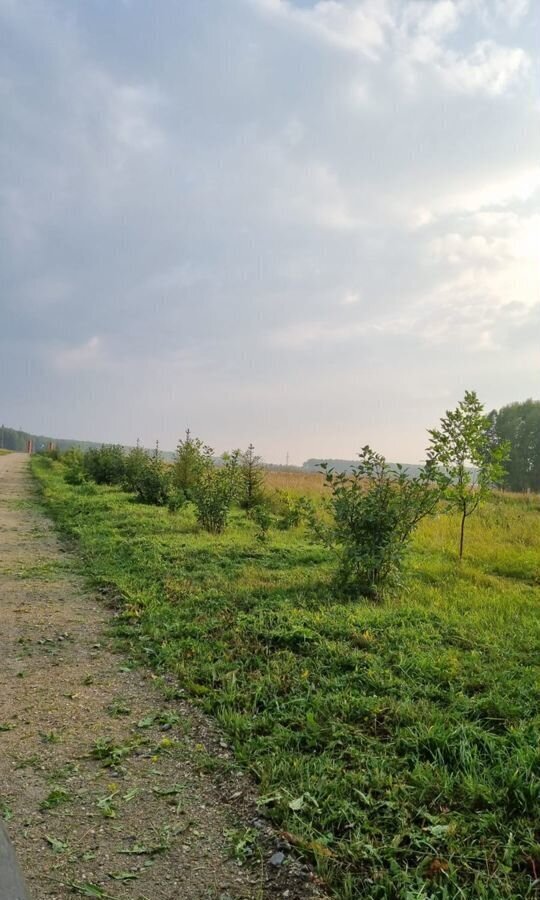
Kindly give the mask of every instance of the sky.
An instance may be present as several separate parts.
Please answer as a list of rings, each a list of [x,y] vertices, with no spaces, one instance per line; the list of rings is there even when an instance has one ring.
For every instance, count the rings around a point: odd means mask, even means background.
[[[366,442],[393,460],[417,462],[424,456],[427,430],[471,388],[489,409],[540,394],[540,4],[535,0],[77,0],[0,0],[0,418],[7,425],[61,437],[174,447],[187,425],[219,452],[252,442],[267,461],[300,463],[309,456],[352,458]]]

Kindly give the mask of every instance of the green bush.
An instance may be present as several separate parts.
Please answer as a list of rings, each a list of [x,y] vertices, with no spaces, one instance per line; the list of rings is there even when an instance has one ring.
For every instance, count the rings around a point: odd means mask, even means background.
[[[145,462],[140,468],[134,483],[134,491],[140,502],[153,505],[162,506],[167,505],[171,490],[171,476],[170,467],[165,464],[156,453],[153,457],[145,457]]]
[[[409,477],[404,467],[391,468],[383,456],[374,452],[369,446],[365,446],[359,455],[359,462],[350,472],[337,473],[323,464],[326,477],[325,483],[331,492],[328,507],[331,517],[331,523],[314,522],[316,533],[338,555],[337,582],[344,593],[379,599],[387,588],[397,583],[403,566],[405,553],[413,532],[420,520],[434,512],[440,498],[440,488],[434,483],[432,467],[426,466],[416,477]]]
[[[141,476],[144,472],[148,463],[148,455],[145,449],[137,443],[136,447],[132,448],[125,458],[124,465],[124,472],[123,487],[127,492],[137,492],[137,484]]]
[[[236,450],[232,454],[223,456],[223,463],[220,467],[213,464],[202,469],[196,482],[193,487],[193,500],[196,506],[199,523],[206,531],[216,534],[222,533],[225,528],[232,501],[237,498],[239,491],[239,467],[240,451]]]
[[[62,456],[61,460],[65,468],[64,479],[68,484],[77,486],[86,483],[87,478],[84,466],[84,454],[80,449],[74,447],[69,450]]]
[[[89,448],[85,454],[84,459],[84,468],[87,475],[98,484],[118,485],[123,483],[125,475],[126,458],[123,447],[119,445],[104,445],[99,448]]]
[[[276,523],[276,518],[267,504],[259,503],[253,507],[250,514],[253,521],[257,527],[256,537],[258,541],[263,542],[267,541],[269,529]]]
[[[178,442],[172,477],[174,487],[188,500],[194,499],[194,493],[197,485],[203,473],[207,472],[214,467],[213,456],[213,450],[200,439],[192,437],[189,429],[186,429],[185,438]]]
[[[180,490],[172,485],[169,494],[167,502],[167,506],[170,512],[175,512],[179,510],[187,501],[185,494]]]
[[[298,526],[307,521],[310,521],[313,511],[313,503],[309,498],[302,496],[295,496],[285,491],[279,491],[277,528],[284,531]]]

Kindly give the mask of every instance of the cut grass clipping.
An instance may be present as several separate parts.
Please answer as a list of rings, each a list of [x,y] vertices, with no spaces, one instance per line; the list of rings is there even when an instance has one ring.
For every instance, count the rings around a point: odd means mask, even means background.
[[[523,898],[537,896],[540,870],[539,821],[540,798],[539,701],[540,504],[537,498],[498,497],[471,519],[467,559],[460,567],[455,558],[456,519],[443,515],[423,524],[415,539],[408,581],[400,595],[382,605],[337,602],[330,585],[331,561],[324,548],[312,544],[305,530],[271,531],[265,543],[256,540],[256,526],[238,510],[228,531],[217,538],[197,531],[188,506],[175,513],[138,504],[118,488],[100,487],[91,493],[63,482],[61,466],[33,459],[33,470],[42,484],[44,501],[63,532],[78,540],[85,573],[123,598],[115,628],[129,654],[160,671],[171,673],[227,731],[239,760],[259,778],[262,806],[287,833],[289,841],[313,859],[337,898]]]

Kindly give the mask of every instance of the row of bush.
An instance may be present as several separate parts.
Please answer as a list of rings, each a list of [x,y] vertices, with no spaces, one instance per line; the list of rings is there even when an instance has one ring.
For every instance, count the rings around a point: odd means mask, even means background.
[[[157,449],[150,454],[138,445],[127,454],[118,444],[89,449],[85,454],[73,449],[63,456],[66,482],[78,486],[90,480],[98,484],[118,485],[144,502],[176,510],[188,502],[194,504],[200,526],[216,536],[224,531],[232,505],[236,502],[257,525],[257,538],[264,541],[271,526],[289,528],[307,521],[314,536],[328,547],[337,557],[336,573],[340,588],[348,593],[377,597],[389,586],[397,583],[414,530],[422,519],[435,513],[444,501],[445,508],[460,511],[459,557],[463,555],[465,522],[504,473],[503,464],[509,453],[509,445],[497,442],[475,392],[467,392],[455,410],[447,412],[438,429],[431,429],[426,465],[413,477],[404,468],[391,466],[368,446],[361,451],[358,464],[348,472],[339,473],[323,465],[328,496],[317,507],[308,499],[280,495],[278,515],[264,485],[264,467],[251,444],[244,453],[237,449],[216,460],[212,449],[188,431],[178,445],[174,464],[166,464]]]
[[[258,539],[263,540],[271,526],[286,530],[297,525],[310,513],[311,505],[305,497],[296,498],[283,490],[271,495],[264,489],[264,465],[251,444],[245,452],[236,450],[216,460],[212,449],[201,440],[193,437],[188,430],[178,445],[174,464],[166,463],[160,456],[158,448],[150,453],[139,445],[127,452],[121,445],[106,445],[83,452],[74,448],[60,457],[65,467],[65,480],[72,485],[80,485],[92,482],[102,485],[115,485],[132,494],[142,503],[168,507],[172,513],[188,502],[194,504],[201,527],[211,533],[220,534],[225,529],[231,507],[236,503],[256,523]]]

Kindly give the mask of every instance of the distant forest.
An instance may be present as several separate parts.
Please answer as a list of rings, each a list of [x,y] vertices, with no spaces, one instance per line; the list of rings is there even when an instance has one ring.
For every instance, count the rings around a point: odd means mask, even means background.
[[[503,485],[508,490],[519,492],[530,491],[540,493],[540,401],[530,399],[523,402],[515,402],[493,411],[488,416],[495,440],[508,440],[511,445],[510,457],[506,465],[506,475]],[[70,439],[59,439],[30,433],[0,425],[0,449],[25,451],[28,440],[32,440],[36,451],[46,449],[51,442],[62,452],[74,447],[85,449],[102,446],[101,442],[93,442]],[[301,471],[310,472],[320,471],[320,464],[325,461],[338,472],[349,471],[355,464],[355,460],[311,458],[304,462]],[[403,465],[413,477],[418,474],[421,467],[416,464]],[[160,455],[165,459],[173,459],[174,453],[170,451],[161,451]],[[293,466],[280,466],[268,464],[268,468],[277,469],[298,469]]]
[[[100,447],[100,443],[67,439],[59,439],[41,435],[32,434],[22,430],[9,427],[2,424],[0,427],[0,449],[6,449],[14,451],[25,451],[29,440],[33,442],[35,452],[46,448],[50,443],[54,444],[61,452],[63,452],[75,446],[85,450],[91,447]]]
[[[503,407],[499,411],[493,410],[489,415],[495,437],[499,440],[508,440],[511,445],[511,453],[506,467],[507,473],[504,487],[517,492],[540,492],[540,402],[530,399],[524,402],[512,403]]]
[[[503,483],[505,489],[517,492],[526,492],[530,491],[540,493],[540,401],[530,399],[523,402],[515,402],[493,411],[488,415],[494,438],[498,441],[508,440],[511,445],[511,452],[506,467],[506,476]],[[312,458],[303,463],[303,471],[320,471],[320,463],[326,462],[338,472],[347,472],[356,464],[355,460]],[[419,473],[419,465],[403,465],[413,477]]]

